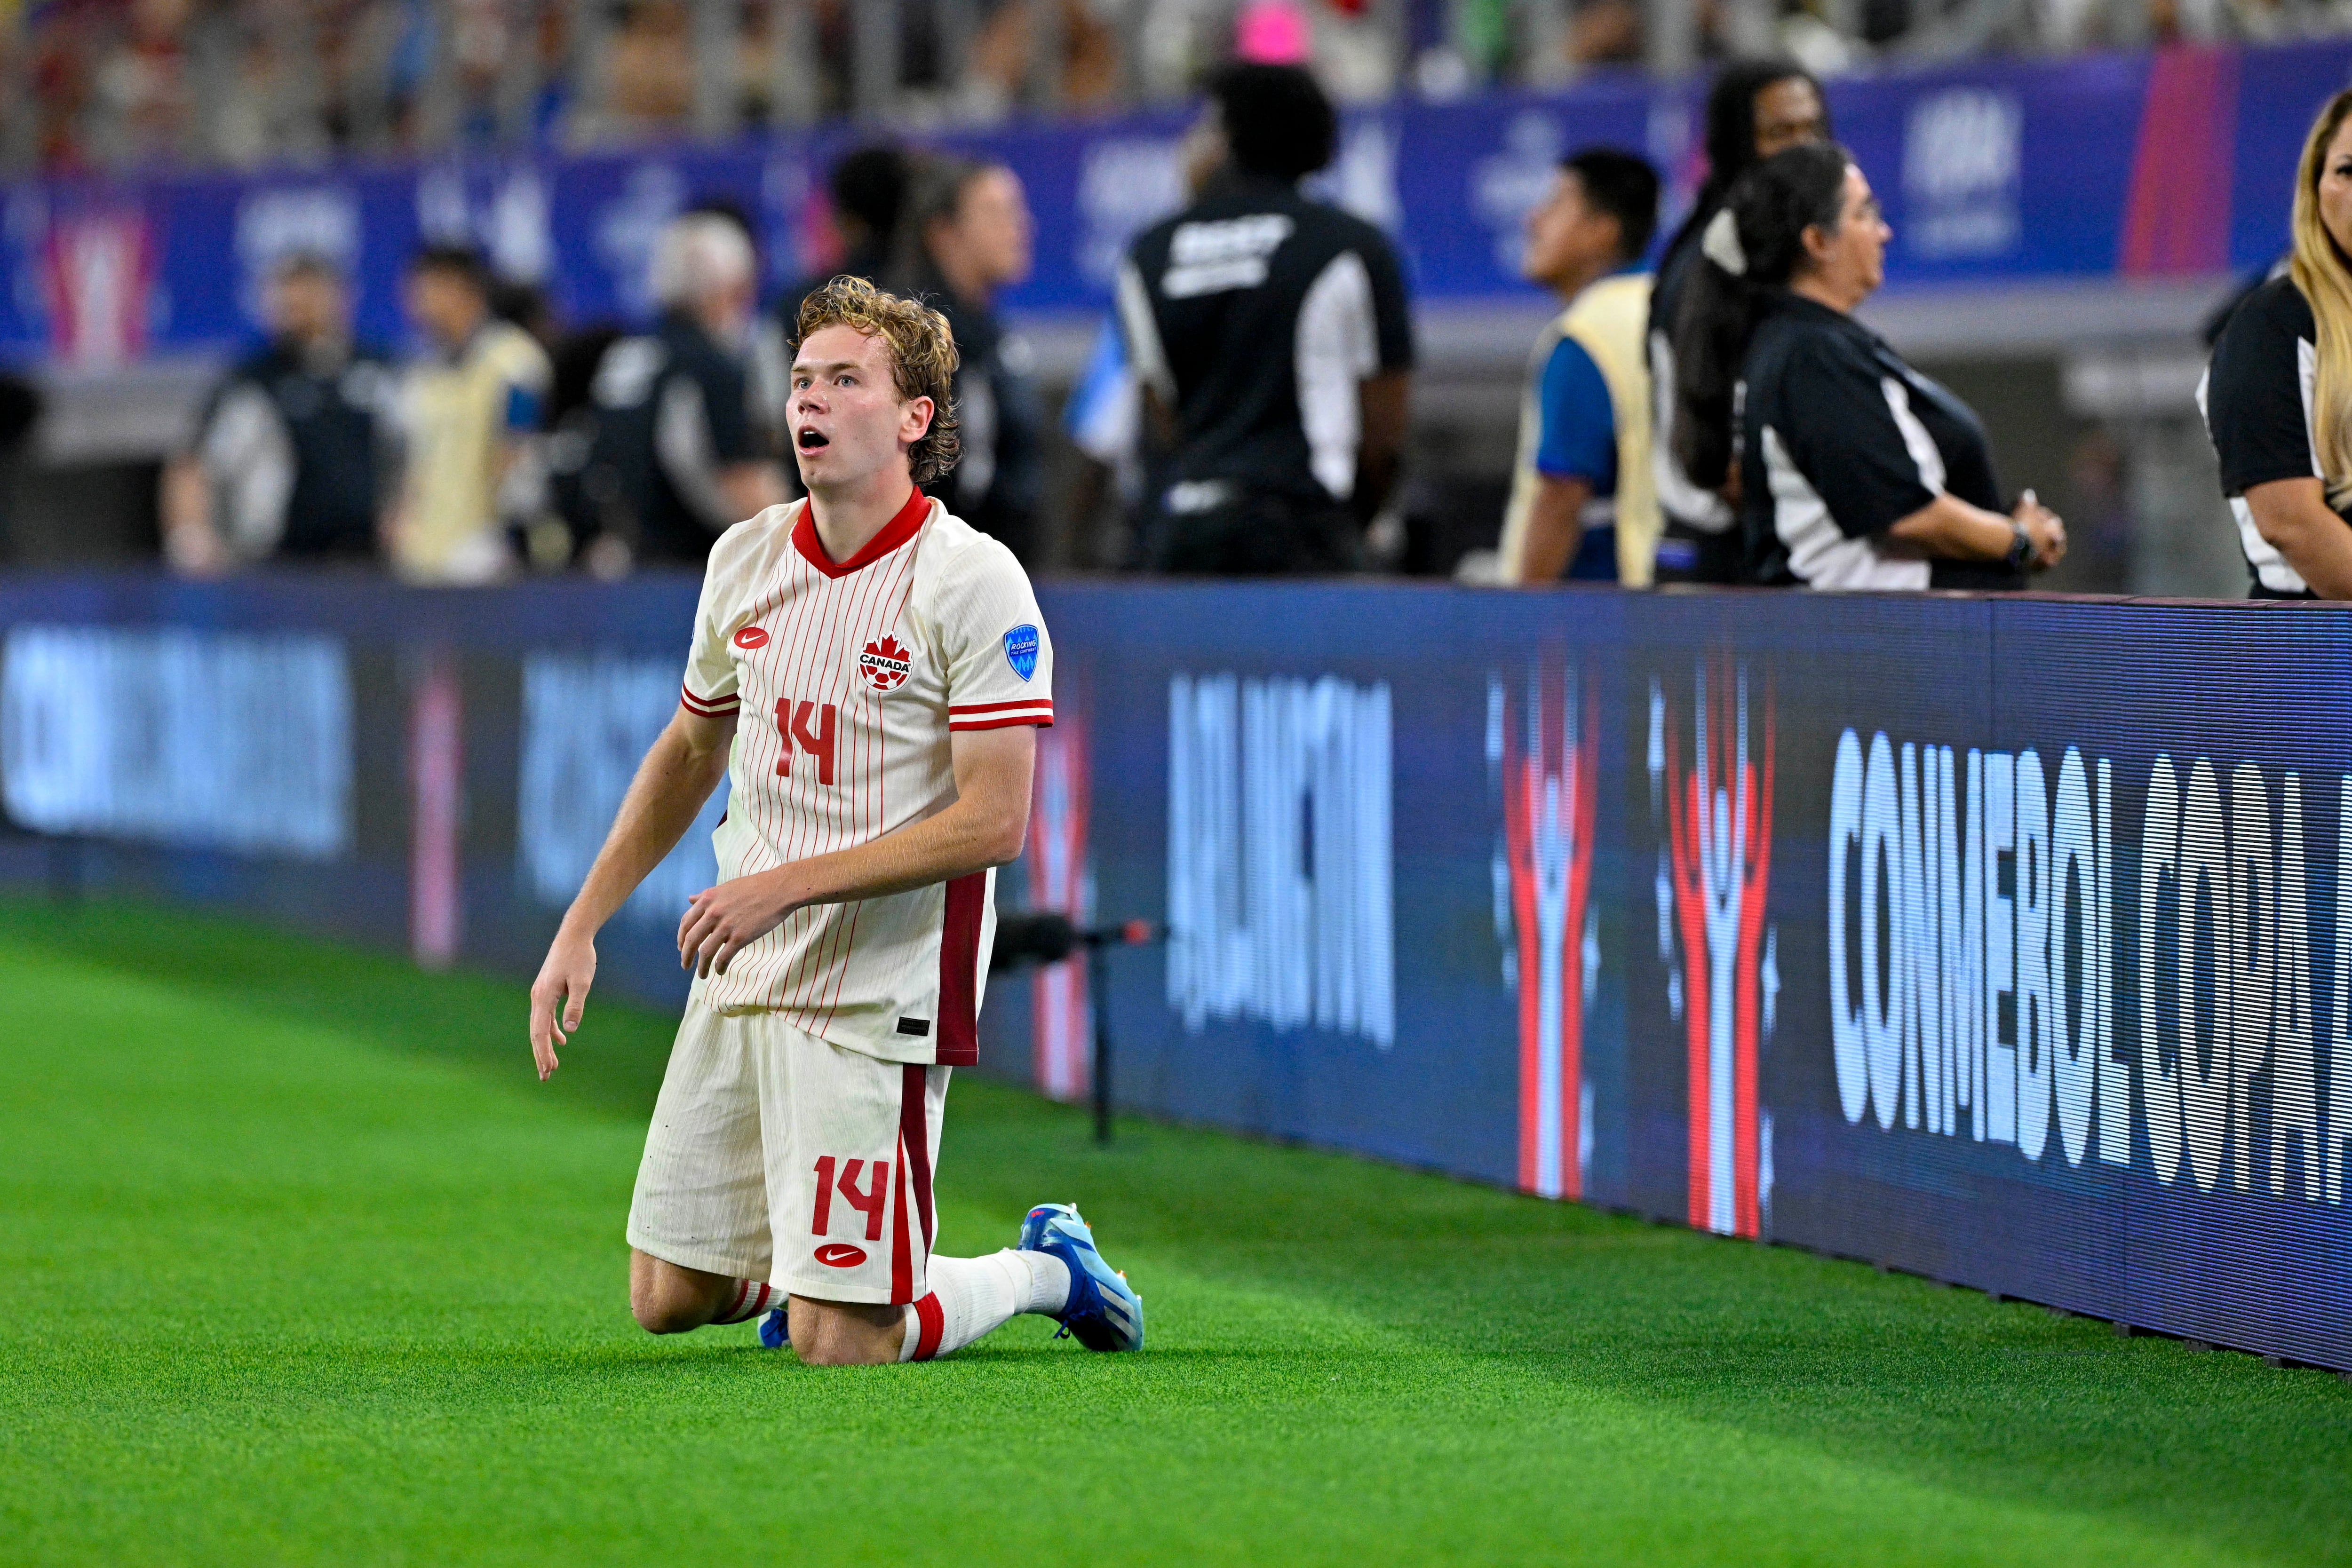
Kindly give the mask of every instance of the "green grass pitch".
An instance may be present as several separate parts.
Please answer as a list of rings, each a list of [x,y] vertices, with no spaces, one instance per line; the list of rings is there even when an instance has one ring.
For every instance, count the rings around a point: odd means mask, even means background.
[[[1077,1198],[1150,1303],[1151,1348],[1137,1357],[1092,1356],[1026,1318],[947,1363],[822,1372],[759,1348],[749,1326],[654,1341],[626,1316],[622,1218],[672,1020],[601,1000],[551,1086],[529,1072],[521,990],[146,907],[0,909],[0,1563],[2300,1563],[2352,1559],[2352,1388],[2321,1372],[2284,1371],[1794,1252],[1710,1239],[1370,1164],[1136,1121],[1097,1153],[1080,1115],[967,1076],[952,1091],[940,1186],[943,1251],[1003,1246],[1032,1201]]]

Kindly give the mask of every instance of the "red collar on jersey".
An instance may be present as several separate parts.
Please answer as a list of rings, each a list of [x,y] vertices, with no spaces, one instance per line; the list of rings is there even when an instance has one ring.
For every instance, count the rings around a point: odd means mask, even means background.
[[[804,503],[793,534],[793,543],[803,558],[815,569],[832,578],[846,577],[887,555],[914,538],[928,516],[931,499],[917,487],[898,512],[847,561],[836,564],[829,557],[814,524],[812,506]]]

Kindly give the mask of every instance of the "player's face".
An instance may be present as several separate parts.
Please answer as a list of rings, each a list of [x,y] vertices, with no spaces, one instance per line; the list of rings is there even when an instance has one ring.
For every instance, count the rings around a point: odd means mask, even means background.
[[[1789,78],[1769,83],[1757,92],[1754,99],[1755,150],[1759,161],[1794,146],[1824,141],[1827,135],[1826,111],[1817,89],[1803,78]]]
[[[905,471],[907,449],[928,431],[934,408],[928,397],[902,401],[897,390],[887,342],[845,325],[833,325],[815,331],[801,345],[793,368],[790,429],[803,482],[809,488],[853,486],[893,468]]]
[[[2348,117],[2331,140],[2321,166],[2317,197],[2322,223],[2338,247],[2352,255],[2352,117]]]

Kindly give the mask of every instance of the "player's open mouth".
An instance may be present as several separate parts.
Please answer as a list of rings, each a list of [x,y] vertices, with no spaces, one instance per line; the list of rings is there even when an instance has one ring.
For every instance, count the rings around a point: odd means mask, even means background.
[[[797,432],[796,442],[800,450],[808,451],[818,449],[829,444],[829,438],[821,431],[809,426]]]

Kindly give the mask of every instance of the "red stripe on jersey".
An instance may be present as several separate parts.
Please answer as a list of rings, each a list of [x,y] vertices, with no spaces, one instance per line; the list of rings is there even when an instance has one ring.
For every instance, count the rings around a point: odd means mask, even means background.
[[[935,1292],[927,1294],[914,1303],[918,1322],[918,1339],[913,1359],[919,1361],[931,1359],[937,1353],[943,1337],[944,1314]]]
[[[919,489],[914,489],[907,501],[885,526],[846,561],[836,565],[826,552],[813,520],[813,508],[805,504],[793,531],[793,541],[801,555],[816,570],[834,579],[858,571],[901,547],[913,538],[928,517],[931,501]]]
[[[996,713],[1018,709],[1040,708],[1050,712],[1053,705],[1050,698],[1037,698],[991,704],[951,705],[949,711],[952,715],[973,715]]]
[[[1044,714],[1031,713],[967,721],[951,721],[949,727],[951,731],[965,731],[984,730],[1022,726],[1034,726],[1039,727],[1051,727],[1054,723],[1053,716],[1048,712]]]
[[[704,716],[716,716],[737,711],[740,706],[740,697],[735,695],[713,699],[701,698],[688,687],[681,685],[681,704],[690,711]]]
[[[892,1253],[892,1293],[889,1304],[905,1305],[912,1300],[912,1257],[907,1211],[907,1186],[905,1148],[902,1141],[895,1182],[895,1225]]]
[[[907,1063],[902,1070],[902,1115],[901,1122],[902,1162],[910,1171],[916,1205],[927,1249],[936,1235],[928,1131],[926,1091],[929,1069],[919,1063]]]
[[[968,1066],[977,1064],[977,989],[980,939],[987,893],[988,873],[980,871],[945,883],[945,905],[940,944],[937,1061],[940,1065]]]

